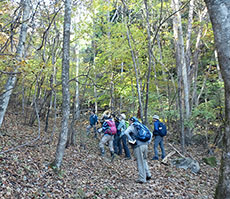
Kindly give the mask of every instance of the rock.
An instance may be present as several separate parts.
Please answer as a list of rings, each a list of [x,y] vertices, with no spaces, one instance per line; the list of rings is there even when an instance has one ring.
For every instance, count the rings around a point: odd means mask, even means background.
[[[198,173],[200,171],[200,167],[198,162],[197,161],[187,157],[185,158],[181,158],[172,160],[171,163],[173,165],[177,167],[178,168],[182,168],[186,170],[189,169],[194,173]]]

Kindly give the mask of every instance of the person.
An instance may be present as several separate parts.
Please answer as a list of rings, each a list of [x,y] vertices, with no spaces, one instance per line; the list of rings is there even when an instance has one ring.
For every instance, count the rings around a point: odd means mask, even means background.
[[[153,158],[151,159],[154,160],[159,160],[158,149],[158,145],[160,145],[162,155],[161,153],[161,156],[163,160],[165,157],[164,141],[163,137],[159,135],[158,129],[159,131],[159,126],[160,120],[159,122],[159,117],[158,115],[154,115],[153,117],[154,127],[153,133],[154,137],[154,152],[155,154]]]
[[[114,149],[113,145],[114,135],[116,134],[117,130],[115,124],[115,123],[109,112],[105,112],[103,116],[104,120],[101,130],[104,134],[101,139],[99,143],[100,153],[101,151],[101,156],[103,157],[105,156],[105,152],[104,145],[107,143],[109,143],[109,148],[111,156],[111,161],[113,161],[114,157]]]
[[[95,136],[95,139],[97,137],[96,126],[96,125],[98,122],[98,118],[96,114],[95,115],[95,110],[93,110],[92,109],[91,114],[89,118],[89,122],[91,123],[87,126],[87,137],[89,135],[91,127],[92,128],[93,128]]]
[[[119,141],[119,137],[121,133],[120,129],[119,131],[118,128],[118,127],[120,123],[119,117],[115,117],[115,124],[117,129],[117,133],[114,135],[114,139],[113,143],[114,147],[114,153],[118,155],[120,155],[120,146],[119,143],[120,145]]]
[[[122,155],[122,145],[123,147],[125,154],[125,159],[127,160],[131,159],[130,151],[128,147],[127,141],[127,137],[124,133],[124,131],[125,131],[127,127],[126,128],[126,123],[125,118],[126,120],[126,115],[123,113],[122,113],[119,118],[119,122],[117,128],[117,135],[116,137],[117,141],[115,146],[118,147],[115,149],[115,153],[117,152],[118,155]],[[118,152],[117,149],[118,148]],[[122,144],[121,143],[122,141]]]
[[[147,161],[148,149],[148,145],[151,141],[151,138],[149,141],[145,142],[139,141],[141,140],[136,140],[135,137],[137,137],[138,133],[133,123],[135,122],[139,122],[137,118],[135,117],[131,117],[129,120],[129,126],[125,131],[124,133],[127,137],[129,142],[133,144],[132,145],[137,163],[138,175],[138,179],[135,181],[138,183],[147,183],[145,182],[151,179],[151,174],[148,165]]]

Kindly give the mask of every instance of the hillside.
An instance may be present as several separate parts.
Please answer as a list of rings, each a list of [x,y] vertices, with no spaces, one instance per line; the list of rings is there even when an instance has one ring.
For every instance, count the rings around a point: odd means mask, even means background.
[[[21,198],[29,199],[34,198],[66,198],[104,198],[164,198],[187,199],[209,199],[213,198],[218,177],[218,167],[213,168],[202,162],[202,158],[207,155],[202,146],[191,146],[187,150],[200,164],[201,170],[197,175],[188,170],[178,169],[169,165],[164,165],[157,161],[152,161],[153,149],[152,143],[149,149],[149,166],[152,173],[152,178],[147,184],[136,184],[135,180],[137,176],[136,165],[134,158],[125,161],[123,157],[116,157],[113,163],[111,163],[107,152],[107,158],[99,157],[98,140],[93,138],[93,135],[87,138],[84,134],[84,126],[87,124],[84,122],[77,125],[78,135],[77,146],[72,146],[66,149],[61,174],[57,175],[48,167],[49,163],[53,160],[55,152],[59,130],[56,131],[55,140],[52,144],[44,144],[43,124],[41,124],[41,136],[39,140],[32,145],[20,148],[0,155],[0,162],[1,166],[0,175],[0,198],[8,199]],[[8,112],[0,135],[0,148],[2,152],[11,148],[32,140],[37,137],[38,126],[29,127],[23,124],[23,117],[12,112]],[[165,144],[167,154],[171,150],[166,139]],[[170,157],[175,158],[176,156]]]

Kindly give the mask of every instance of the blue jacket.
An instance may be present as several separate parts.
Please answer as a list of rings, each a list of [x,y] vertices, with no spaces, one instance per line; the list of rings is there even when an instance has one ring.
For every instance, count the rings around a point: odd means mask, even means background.
[[[126,124],[124,119],[122,119],[119,124],[117,128],[117,130],[121,130],[119,131],[124,132],[126,129]]]
[[[92,126],[96,124],[98,120],[98,118],[96,114],[92,114],[94,115],[91,115],[89,119],[90,121],[90,125]]]
[[[159,134],[158,130],[159,132],[159,125],[160,121],[158,120],[157,119],[154,123],[154,127],[153,134],[154,136],[158,136]]]

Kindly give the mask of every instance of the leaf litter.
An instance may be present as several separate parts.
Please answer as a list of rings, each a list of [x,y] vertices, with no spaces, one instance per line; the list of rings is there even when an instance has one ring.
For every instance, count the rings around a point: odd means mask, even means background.
[[[71,146],[65,150],[65,154],[63,160],[61,173],[58,175],[48,166],[54,158],[58,139],[58,129],[55,135],[54,143],[44,144],[41,139],[33,146],[25,147],[9,152],[0,155],[0,198],[7,199],[12,199],[16,198],[23,199],[51,198],[58,199],[68,198],[79,199],[85,198],[100,199],[110,198],[127,199],[157,198],[194,199],[213,199],[218,177],[219,165],[213,168],[203,162],[202,158],[206,155],[205,150],[202,146],[189,146],[187,150],[200,163],[201,171],[197,174],[193,174],[188,170],[178,169],[169,165],[162,164],[158,161],[151,160],[153,153],[153,142],[149,147],[149,152],[148,163],[153,178],[145,184],[138,184],[134,182],[138,174],[134,157],[130,160],[125,160],[123,156],[117,156],[111,164],[110,157],[108,150],[105,158],[101,157],[98,148],[99,139],[95,139],[92,134],[88,137],[79,134],[85,134],[83,124],[78,124],[77,128],[77,141],[76,146]],[[17,121],[17,126],[15,116],[12,114],[6,116],[5,123],[0,135],[0,150],[4,151],[36,137],[35,127],[30,127],[26,125],[22,125],[23,121]],[[165,143],[166,152],[171,150],[167,145],[167,139]],[[14,120],[14,126],[10,123]],[[219,160],[221,155],[217,154]]]

